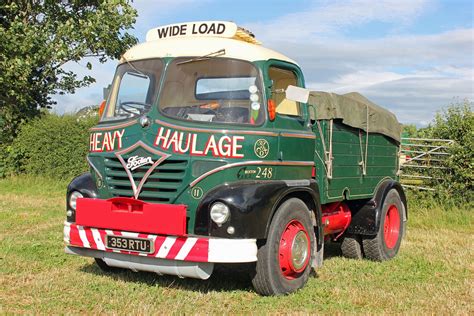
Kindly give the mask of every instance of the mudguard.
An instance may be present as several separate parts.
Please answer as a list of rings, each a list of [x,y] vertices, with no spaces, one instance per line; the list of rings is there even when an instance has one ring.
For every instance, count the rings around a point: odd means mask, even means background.
[[[276,180],[274,181],[242,181],[221,185],[208,192],[203,198],[198,208],[196,215],[195,233],[199,235],[207,235],[215,237],[234,238],[247,238],[264,239],[267,235],[271,220],[279,204],[287,197],[300,197],[306,204],[310,203],[313,206],[309,208],[315,210],[315,218],[317,227],[316,236],[319,244],[322,239],[321,211],[318,186],[315,181],[305,180]],[[229,220],[220,227],[209,218],[210,208],[216,201],[221,201],[229,207],[231,214]],[[229,234],[227,230],[231,225],[234,229],[234,234]]]
[[[98,190],[96,185],[92,178],[91,173],[87,172],[79,176],[78,176],[71,181],[67,188],[66,200],[66,204],[67,210],[73,211],[71,216],[68,216],[67,219],[68,222],[75,222],[75,212],[70,208],[69,204],[69,200],[70,194],[74,191],[79,191],[84,197],[93,198],[98,198]]]
[[[382,208],[385,197],[391,189],[397,189],[404,207],[404,221],[406,221],[408,216],[407,200],[403,189],[399,182],[392,180],[386,180],[379,184],[373,198],[369,200],[350,202],[348,204],[351,209],[352,215],[351,223],[345,232],[352,234],[369,235],[376,235],[380,227]]]

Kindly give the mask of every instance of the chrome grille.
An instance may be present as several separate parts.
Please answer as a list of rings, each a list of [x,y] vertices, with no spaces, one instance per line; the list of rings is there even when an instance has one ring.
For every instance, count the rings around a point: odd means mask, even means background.
[[[152,202],[166,203],[171,202],[175,199],[183,187],[183,183],[188,165],[188,160],[168,158],[155,168],[154,171],[150,174],[140,192],[138,198],[145,201]],[[110,192],[114,196],[129,197],[133,197],[133,189],[127,174],[119,159],[115,158],[105,158],[106,182]],[[132,173],[134,179],[137,186],[145,174],[152,166],[148,165],[135,169]],[[129,155],[124,155],[123,157],[126,162]],[[154,161],[159,158],[154,157]]]

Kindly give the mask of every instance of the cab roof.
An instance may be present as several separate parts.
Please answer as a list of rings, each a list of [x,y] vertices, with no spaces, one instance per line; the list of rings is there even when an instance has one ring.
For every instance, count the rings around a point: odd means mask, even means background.
[[[261,46],[259,41],[255,39],[252,33],[238,26],[231,22],[215,21],[206,21],[204,22],[192,22],[168,25],[152,29],[146,34],[147,41],[134,46],[125,52],[120,62],[153,58],[172,57],[178,57],[205,56],[222,50],[226,51],[217,57],[228,58],[233,58],[252,62],[264,60],[275,59],[297,64],[295,61],[282,54],[270,49]]]

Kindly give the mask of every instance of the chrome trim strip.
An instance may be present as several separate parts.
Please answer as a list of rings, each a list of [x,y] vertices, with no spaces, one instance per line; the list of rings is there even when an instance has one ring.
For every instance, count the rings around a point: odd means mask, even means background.
[[[123,123],[116,125],[109,125],[100,127],[100,126],[90,128],[89,131],[101,131],[110,130],[127,127],[135,124],[139,121],[138,120],[134,120],[132,121],[131,121]]]
[[[88,156],[86,156],[86,159],[88,163],[92,168],[95,172],[98,177],[102,180],[103,180],[103,177],[99,171],[92,162]]]
[[[200,176],[190,183],[190,187],[192,187],[205,178],[217,172],[227,169],[235,167],[243,166],[248,165],[271,165],[294,166],[311,166],[315,165],[313,161],[263,161],[252,161],[240,162],[226,165],[216,168],[205,173]]]
[[[302,138],[315,139],[316,139],[316,136],[314,134],[300,133],[281,133],[280,135],[284,137]]]
[[[157,119],[156,118],[155,123],[171,128],[185,131],[194,132],[216,133],[229,134],[236,134],[253,135],[268,136],[277,137],[278,133],[273,132],[259,131],[237,130],[220,130],[216,129],[194,128],[185,127],[181,126],[168,123]]]
[[[169,259],[164,259],[138,255],[123,254],[114,249],[113,252],[109,252],[69,245],[66,245],[65,250],[66,254],[78,255],[103,259],[108,265],[116,267],[130,269],[134,271],[144,271],[162,274],[176,275],[182,277],[188,277],[202,279],[208,279],[212,273],[214,265],[212,262],[198,262],[184,261]],[[233,249],[231,246],[227,248]]]
[[[291,186],[289,187],[296,186],[309,186],[310,184],[310,180],[306,179],[303,179],[299,180],[283,180],[287,186]]]

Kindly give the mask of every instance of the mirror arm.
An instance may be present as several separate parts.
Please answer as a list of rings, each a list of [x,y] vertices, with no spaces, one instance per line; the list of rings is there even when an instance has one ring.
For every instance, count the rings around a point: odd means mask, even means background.
[[[314,105],[307,103],[306,103],[308,111],[307,110],[308,116],[308,126],[310,129],[313,125],[311,121],[312,121],[311,114],[311,109],[312,109],[315,116],[314,120],[316,120],[316,107]]]

